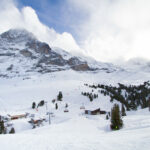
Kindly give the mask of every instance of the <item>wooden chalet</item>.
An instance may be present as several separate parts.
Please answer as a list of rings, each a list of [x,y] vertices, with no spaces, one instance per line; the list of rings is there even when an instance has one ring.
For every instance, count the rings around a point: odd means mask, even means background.
[[[85,114],[92,115],[107,114],[106,113],[106,111],[104,111],[100,110],[100,108],[93,110],[85,110]]]
[[[26,118],[27,116],[27,114],[22,114],[20,115],[16,115],[10,116],[11,120],[21,119],[22,118]]]
[[[38,126],[42,125],[43,121],[45,121],[45,119],[35,119],[37,120],[32,119],[29,121],[28,122],[32,124],[32,125],[34,129],[37,125]]]

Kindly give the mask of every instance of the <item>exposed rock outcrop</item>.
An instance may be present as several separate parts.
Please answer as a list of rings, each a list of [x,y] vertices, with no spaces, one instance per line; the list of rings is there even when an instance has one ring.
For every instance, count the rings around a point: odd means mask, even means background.
[[[12,29],[0,35],[0,62],[2,63],[7,61],[6,67],[2,67],[7,71],[11,72],[12,73],[20,72],[19,68],[21,68],[22,72],[41,72],[41,73],[45,72],[49,72],[65,70],[70,69],[70,68],[76,71],[89,71],[93,70],[91,69],[86,61],[80,58],[72,56],[72,55],[64,51],[56,51],[51,48],[47,43],[38,41],[33,34],[23,29]],[[12,65],[13,63],[13,67],[9,67]]]

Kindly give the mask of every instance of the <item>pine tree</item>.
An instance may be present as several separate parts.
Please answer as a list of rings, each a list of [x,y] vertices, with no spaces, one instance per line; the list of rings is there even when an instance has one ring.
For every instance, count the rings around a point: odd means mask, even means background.
[[[42,106],[46,103],[45,102],[44,100],[41,100],[38,105],[39,106],[37,107]]]
[[[122,103],[121,115],[124,116],[126,116],[125,108]]]
[[[109,118],[107,113],[106,118],[107,121]]]
[[[58,108],[58,104],[56,102],[55,107],[56,111]]]
[[[61,91],[60,91],[57,97],[57,100],[62,101],[63,96]]]
[[[15,129],[12,127],[9,133],[12,134],[16,133],[15,132]]]
[[[120,110],[119,109],[119,105],[118,104],[114,104],[114,105],[111,111],[111,129],[114,130],[120,130],[118,129],[122,128],[123,124],[123,122],[121,118]]]
[[[113,102],[113,97],[111,96],[110,95],[111,99],[110,97],[110,102]]]
[[[32,104],[32,109],[35,109],[36,105],[36,103],[34,101]]]
[[[65,108],[69,107],[68,106],[68,104],[66,102]]]
[[[148,105],[149,109],[150,112],[150,100],[149,100],[148,104],[149,103]]]
[[[0,134],[3,134],[5,130],[4,121],[2,121],[4,120],[0,121]]]
[[[93,101],[93,97],[92,94],[89,94],[89,98],[91,102]]]

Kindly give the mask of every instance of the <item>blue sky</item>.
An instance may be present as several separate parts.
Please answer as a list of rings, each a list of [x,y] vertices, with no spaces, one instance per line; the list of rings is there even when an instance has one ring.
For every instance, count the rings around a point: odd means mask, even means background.
[[[68,32],[72,34],[76,39],[77,41],[79,37],[76,32],[76,29],[80,23],[81,24],[86,18],[86,14],[77,9],[72,9],[70,5],[68,4],[67,0],[17,0],[18,6],[21,10],[22,7],[29,6],[33,8],[36,12],[41,22],[45,24],[50,27],[54,28],[58,33]]]
[[[58,22],[61,22],[61,19],[63,14],[61,13],[63,5],[62,2],[62,0],[18,0],[20,7],[29,6],[33,8],[36,12],[40,20],[41,21],[45,24],[49,26],[54,28],[56,30],[60,32],[63,32],[64,30],[68,30],[66,26],[65,28],[62,23],[62,25]]]

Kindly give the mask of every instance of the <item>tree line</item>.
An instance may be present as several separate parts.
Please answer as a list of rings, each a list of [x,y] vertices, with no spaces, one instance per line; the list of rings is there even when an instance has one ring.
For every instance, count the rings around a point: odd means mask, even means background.
[[[105,96],[109,96],[110,98],[110,102],[113,102],[114,100],[118,101],[123,104],[126,108],[128,110],[135,110],[139,107],[144,108],[150,107],[150,81],[147,81],[143,83],[138,85],[127,85],[119,83],[118,82],[118,86],[116,86],[100,84],[94,85],[96,84],[91,85],[85,84],[85,86],[87,86],[91,88],[97,89],[97,88],[101,89],[98,91]]]

